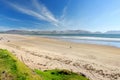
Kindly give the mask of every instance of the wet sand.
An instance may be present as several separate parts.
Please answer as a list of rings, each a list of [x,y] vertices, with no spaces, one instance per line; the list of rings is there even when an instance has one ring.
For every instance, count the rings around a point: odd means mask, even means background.
[[[28,66],[33,69],[39,69],[43,70],[59,68],[57,69],[65,69],[69,70],[86,75],[91,80],[120,80],[120,48],[117,48],[109,46],[98,45],[86,44],[74,43],[70,42],[62,41],[55,39],[44,38],[36,36],[28,36],[18,35],[4,34],[0,34],[0,48],[9,50],[10,51],[19,59],[23,62]]]

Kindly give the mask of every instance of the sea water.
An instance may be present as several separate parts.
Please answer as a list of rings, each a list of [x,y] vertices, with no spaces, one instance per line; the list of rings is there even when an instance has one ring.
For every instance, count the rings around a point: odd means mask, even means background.
[[[93,44],[106,45],[110,46],[119,47],[120,49],[120,34],[42,34],[44,35],[39,35],[42,36],[52,38],[54,38],[62,40],[74,42],[79,43],[84,43]]]

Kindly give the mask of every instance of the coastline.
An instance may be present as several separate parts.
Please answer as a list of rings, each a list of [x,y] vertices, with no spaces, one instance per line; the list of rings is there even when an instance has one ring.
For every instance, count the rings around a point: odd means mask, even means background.
[[[74,72],[82,73],[84,74],[92,80],[119,80],[120,78],[120,65],[119,61],[120,57],[120,48],[118,48],[110,46],[102,45],[78,43],[64,41],[56,39],[46,38],[34,36],[19,35],[7,34],[0,34],[0,37],[4,38],[0,40],[0,48],[6,49],[10,51],[23,62],[28,66],[33,69],[39,69],[43,70],[59,68],[60,69],[66,69],[71,70]]]
[[[111,46],[115,47],[120,48],[120,38],[116,37],[118,38],[111,38],[106,36],[106,39],[103,35],[103,37],[98,37],[88,36],[90,37],[81,35],[77,36],[72,36],[68,35],[70,36],[62,35],[48,35],[50,36],[46,35],[27,35],[30,36],[34,36],[46,38],[50,38],[59,40],[64,41],[76,43],[85,44],[93,44],[98,45]]]

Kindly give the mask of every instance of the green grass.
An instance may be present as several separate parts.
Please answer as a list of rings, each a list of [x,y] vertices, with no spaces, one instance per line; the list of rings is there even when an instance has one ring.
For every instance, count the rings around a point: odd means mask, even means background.
[[[42,78],[44,80],[90,80],[86,78],[85,77],[72,72],[67,70],[63,70],[55,69],[53,70],[44,70],[46,71],[35,70],[35,72],[39,74]]]
[[[6,50],[0,49],[0,80],[43,80],[39,77],[41,76],[39,76],[29,68],[21,62],[14,56],[9,52]]]
[[[83,76],[77,74],[66,70],[57,70],[59,69],[51,70],[42,71],[38,70],[34,70],[34,71],[27,67],[24,63],[20,62],[17,58],[8,51],[6,50],[0,49],[0,80],[89,80]]]

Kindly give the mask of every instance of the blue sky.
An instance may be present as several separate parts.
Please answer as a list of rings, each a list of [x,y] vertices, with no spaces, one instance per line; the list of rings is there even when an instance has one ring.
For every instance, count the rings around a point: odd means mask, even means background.
[[[76,30],[78,29],[83,30],[96,31],[100,31],[104,32],[110,30],[120,30],[120,0],[0,0],[0,30],[18,29],[27,30]]]

